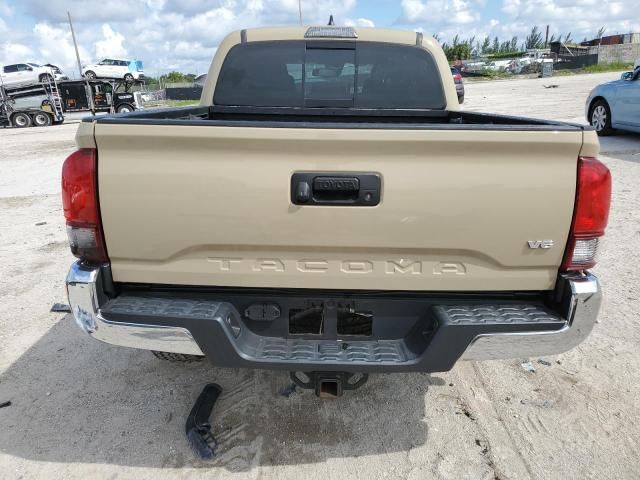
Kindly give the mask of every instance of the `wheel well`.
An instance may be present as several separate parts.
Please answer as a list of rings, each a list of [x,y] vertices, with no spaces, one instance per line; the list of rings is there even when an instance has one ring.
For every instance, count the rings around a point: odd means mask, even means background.
[[[596,102],[600,100],[604,101],[607,105],[608,106],[609,105],[606,99],[602,96],[598,96],[593,98],[589,106],[589,111],[588,109],[589,117],[589,122],[592,113],[593,107]]]

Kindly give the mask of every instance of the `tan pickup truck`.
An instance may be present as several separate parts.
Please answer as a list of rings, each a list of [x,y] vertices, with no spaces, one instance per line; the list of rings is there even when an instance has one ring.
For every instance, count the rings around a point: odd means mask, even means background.
[[[600,147],[590,126],[461,111],[447,60],[435,39],[414,32],[344,27],[292,27],[243,30],[229,35],[217,48],[199,106],[140,112],[86,119],[77,132],[78,151],[68,157],[62,171],[63,201],[71,248],[78,258],[67,278],[69,300],[78,325],[95,338],[113,344],[152,350],[162,358],[181,360],[207,357],[214,365],[309,372],[298,380],[322,393],[354,387],[353,372],[447,371],[460,359],[489,359],[557,354],[576,346],[589,334],[596,320],[601,294],[597,279],[589,272],[607,223],[611,181],[608,169],[596,159]]]

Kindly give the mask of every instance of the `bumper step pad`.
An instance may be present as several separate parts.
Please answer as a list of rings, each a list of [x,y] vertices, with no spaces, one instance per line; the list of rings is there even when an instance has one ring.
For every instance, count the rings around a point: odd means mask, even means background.
[[[436,306],[433,308],[439,318],[452,325],[506,325],[508,324],[519,325],[525,324],[530,325],[542,324],[547,325],[552,329],[559,324],[565,324],[563,320],[549,313],[542,308],[534,305],[522,304],[511,304],[509,305],[458,305]]]
[[[325,362],[325,361],[350,362],[404,362],[415,356],[405,350],[403,340],[360,341],[348,342],[327,340],[323,341],[267,338],[261,339],[255,354],[256,358],[279,360]]]
[[[222,302],[205,300],[175,299],[170,299],[159,297],[149,297],[127,296],[123,295],[111,300],[104,306],[102,310],[111,314],[137,315],[158,317],[173,318],[215,319]]]

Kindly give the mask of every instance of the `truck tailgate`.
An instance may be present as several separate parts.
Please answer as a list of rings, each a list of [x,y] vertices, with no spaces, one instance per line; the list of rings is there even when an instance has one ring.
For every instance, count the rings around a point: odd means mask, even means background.
[[[582,131],[544,131],[471,129],[402,129],[264,128],[237,126],[110,124],[94,123],[98,157],[99,196],[105,239],[115,281],[210,286],[439,291],[546,290],[554,286],[572,218],[576,177],[576,165],[582,142]],[[381,200],[377,206],[298,206],[291,203],[291,176],[296,172],[369,172],[381,175]],[[553,248],[531,248],[527,241],[553,240]]]

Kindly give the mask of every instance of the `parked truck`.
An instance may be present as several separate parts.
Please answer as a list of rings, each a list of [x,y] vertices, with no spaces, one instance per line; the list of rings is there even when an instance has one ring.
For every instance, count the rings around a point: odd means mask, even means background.
[[[66,159],[62,173],[63,203],[72,254],[78,257],[67,277],[68,298],[77,324],[94,338],[112,344],[154,351],[161,358],[184,361],[207,357],[216,366],[289,370],[298,383],[328,397],[359,385],[367,372],[448,371],[458,361],[554,355],[575,347],[587,337],[595,323],[602,293],[597,279],[590,271],[607,224],[611,183],[609,171],[598,159],[599,143],[592,127],[559,122],[461,111],[449,65],[437,41],[418,32],[327,26],[252,29],[231,33],[216,50],[199,105],[85,119],[76,136],[78,150]]]
[[[21,128],[33,126],[39,127],[62,123],[64,119],[60,97],[55,80],[47,76],[42,83],[38,83],[7,86],[0,84],[0,126],[11,126]]]
[[[137,98],[141,94],[131,90],[132,84],[121,80],[114,79],[110,80],[70,80],[59,83],[63,107],[65,112],[76,112],[89,111],[93,108],[94,112],[124,113],[133,111],[141,108],[141,101]]]

